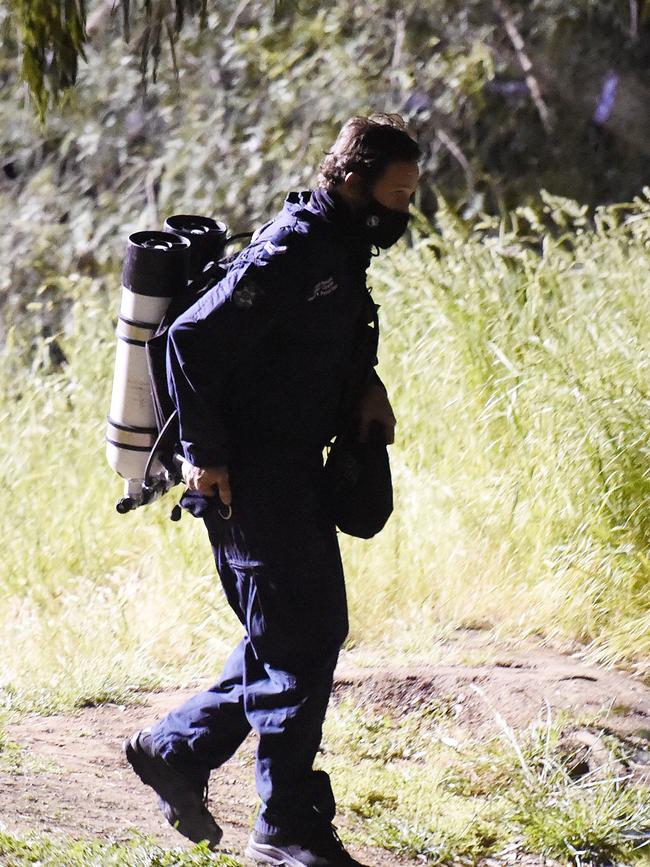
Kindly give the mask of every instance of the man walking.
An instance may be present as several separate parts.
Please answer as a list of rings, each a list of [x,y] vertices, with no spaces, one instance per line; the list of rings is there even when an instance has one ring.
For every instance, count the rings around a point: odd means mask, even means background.
[[[418,147],[395,115],[349,119],[322,164],[316,191],[289,195],[282,210],[239,255],[224,278],[175,322],[170,331],[168,370],[169,389],[178,410],[184,459],[183,475],[195,513],[203,515],[227,600],[244,626],[244,637],[231,655],[218,682],[124,742],[126,757],[142,781],[156,790],[164,817],[188,838],[217,847],[222,835],[203,798],[210,773],[231,757],[252,729],[259,735],[255,780],[262,804],[245,854],[258,864],[321,867],[358,867],[331,827],[336,805],[327,773],[313,770],[338,654],[348,630],[345,585],[335,528],[324,507],[322,453],[325,444],[350,421],[346,400],[358,330],[369,321],[369,297],[364,280],[373,248],[392,246],[407,228],[409,204],[418,180]],[[373,370],[358,405],[353,410],[362,440],[372,422],[382,425],[387,443],[393,442],[395,420],[383,385]]]

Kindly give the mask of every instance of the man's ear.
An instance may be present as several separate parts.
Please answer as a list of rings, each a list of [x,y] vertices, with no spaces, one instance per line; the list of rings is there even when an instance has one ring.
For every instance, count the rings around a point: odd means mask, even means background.
[[[352,171],[346,174],[343,183],[350,192],[360,192],[363,185],[363,178],[359,173]]]
[[[341,185],[343,188],[342,192],[346,199],[354,205],[360,206],[365,203],[367,197],[366,186],[364,179],[359,173],[353,171],[347,173]]]

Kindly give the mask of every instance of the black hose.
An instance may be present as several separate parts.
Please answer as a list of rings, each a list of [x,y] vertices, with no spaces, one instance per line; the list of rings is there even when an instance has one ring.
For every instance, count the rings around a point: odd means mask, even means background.
[[[177,420],[178,415],[178,411],[175,409],[166,421],[157,438],[149,454],[144,472],[144,485],[150,485],[150,473],[153,462],[159,450],[160,446],[173,423]]]

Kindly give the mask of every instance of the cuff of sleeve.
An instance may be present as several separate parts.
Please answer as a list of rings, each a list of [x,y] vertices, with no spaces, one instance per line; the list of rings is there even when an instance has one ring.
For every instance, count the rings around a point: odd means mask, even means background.
[[[227,451],[224,447],[214,448],[204,448],[193,443],[182,442],[183,455],[186,461],[193,466],[201,468],[227,466],[229,457]]]

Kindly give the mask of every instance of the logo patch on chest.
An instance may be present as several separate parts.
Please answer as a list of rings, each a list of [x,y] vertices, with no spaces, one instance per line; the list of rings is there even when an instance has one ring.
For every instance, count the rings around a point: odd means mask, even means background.
[[[321,281],[314,286],[310,295],[307,300],[312,301],[317,298],[324,297],[333,293],[338,289],[338,285],[331,276]]]

